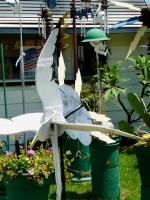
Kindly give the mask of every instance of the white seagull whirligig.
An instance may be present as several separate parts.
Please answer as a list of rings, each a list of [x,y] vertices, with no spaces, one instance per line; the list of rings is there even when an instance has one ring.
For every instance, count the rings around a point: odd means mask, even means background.
[[[74,139],[78,138],[83,144],[87,145],[91,142],[92,138],[92,134],[89,132],[93,131],[112,133],[136,139],[142,139],[142,138],[117,130],[104,127],[103,126],[93,125],[90,122],[86,124],[82,123],[78,123],[79,121],[72,123],[67,122],[63,115],[63,98],[64,104],[67,97],[65,94],[65,90],[71,90],[66,85],[60,86],[53,80],[53,67],[52,69],[53,61],[53,56],[55,49],[55,45],[57,38],[59,28],[55,28],[51,33],[38,59],[36,71],[36,86],[37,90],[42,102],[43,106],[43,113],[31,113],[22,115],[9,119],[0,119],[0,135],[9,135],[16,134],[29,131],[36,132],[35,138],[33,140],[31,146],[33,146],[37,140],[43,141],[51,137],[53,149],[55,169],[55,175],[57,187],[57,193],[56,200],[61,200],[61,176],[60,163],[58,153],[58,136],[62,135],[67,128],[68,134],[72,136]],[[99,134],[96,132],[96,137],[99,137],[99,139],[110,143],[114,141],[108,137],[100,133]],[[73,133],[68,131],[78,130],[81,133],[77,135],[77,131],[73,132]],[[78,98],[73,94],[70,98],[69,103],[71,100],[71,98]],[[64,91],[64,95],[60,93]]]

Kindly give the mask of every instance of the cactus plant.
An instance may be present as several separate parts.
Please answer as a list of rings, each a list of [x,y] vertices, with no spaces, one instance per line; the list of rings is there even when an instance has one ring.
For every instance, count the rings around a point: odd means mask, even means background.
[[[150,113],[148,112],[146,113],[142,116],[142,117],[147,126],[150,128]]]
[[[145,113],[147,113],[147,108],[143,99],[142,98],[140,99],[141,101],[144,112]]]
[[[120,120],[122,121],[119,121],[118,125],[120,130],[131,134],[134,134],[133,130],[132,129],[132,128],[129,123],[124,120]]]
[[[141,116],[143,116],[146,112],[146,107],[143,100],[141,101],[135,93],[130,92],[127,97],[128,97],[128,100],[130,105],[136,113],[137,113]]]
[[[143,99],[139,99],[137,95],[133,93],[129,93],[128,96],[128,100],[131,106],[134,110],[134,111],[140,115],[140,117],[141,115],[143,119],[147,126],[150,128],[150,112],[148,112],[144,101]]]

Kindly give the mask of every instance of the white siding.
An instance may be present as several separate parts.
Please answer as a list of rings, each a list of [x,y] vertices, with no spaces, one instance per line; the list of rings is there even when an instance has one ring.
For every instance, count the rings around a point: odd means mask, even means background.
[[[25,28],[38,28],[38,18],[37,14],[41,13],[40,12],[40,7],[44,5],[41,0],[23,0],[21,1],[22,5],[22,27]],[[109,7],[108,8],[108,21],[109,25],[111,25],[117,23],[118,21],[127,19],[131,17],[138,16],[140,15],[140,12],[131,10],[127,8],[124,8],[116,6],[111,3],[108,2]],[[13,12],[8,6],[4,0],[0,0],[0,27],[4,27],[8,28],[10,27],[15,28],[20,26],[19,23],[19,16],[17,13],[14,18],[14,14]],[[57,0],[57,9],[53,9],[52,11],[54,24],[56,24],[61,16],[65,13],[65,12],[70,10],[70,0]],[[146,6],[145,1],[143,0],[138,1],[134,0],[130,1],[130,0],[123,1],[125,0],[120,0],[120,2],[124,2],[132,4],[141,8],[145,8]],[[92,19],[89,14],[89,18],[86,23],[86,28],[92,28],[93,26],[93,19]],[[76,0],[76,9],[79,10],[81,1],[80,0]],[[125,27],[137,27],[141,24],[139,21],[138,23],[132,25],[128,25]],[[68,18],[67,21],[70,25],[69,24],[69,28],[72,28],[72,19]],[[77,27],[81,26],[80,20],[76,20]],[[99,1],[93,0],[92,0],[90,4],[95,4]]]
[[[7,108],[8,118],[14,117],[19,115],[23,114],[22,95],[22,87],[20,86],[7,86],[6,89],[6,94]],[[39,98],[37,93],[35,87],[31,86],[25,86],[25,108],[26,113],[41,112],[42,112],[42,104],[40,98]],[[5,111],[4,94],[3,87],[0,87],[0,118],[5,118]],[[29,138],[34,136],[36,134],[31,133],[27,133],[27,137]],[[14,142],[10,140],[10,148],[12,149],[14,146]],[[4,136],[0,136],[0,139],[6,141],[6,137]],[[23,142],[23,134],[22,134],[20,142]]]

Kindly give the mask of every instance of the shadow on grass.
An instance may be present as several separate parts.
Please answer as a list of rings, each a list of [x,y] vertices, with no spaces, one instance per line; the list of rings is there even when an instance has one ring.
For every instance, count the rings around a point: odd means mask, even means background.
[[[92,194],[89,192],[84,193],[80,194],[79,194],[76,192],[71,191],[67,191],[65,195],[66,195],[66,200],[78,200],[76,199],[85,200],[92,200]],[[50,195],[49,200],[56,200],[56,193],[55,195],[54,193]],[[63,194],[61,199],[63,200]]]

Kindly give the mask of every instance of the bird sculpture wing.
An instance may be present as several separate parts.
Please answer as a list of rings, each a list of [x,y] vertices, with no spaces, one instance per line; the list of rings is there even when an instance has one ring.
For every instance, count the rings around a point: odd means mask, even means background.
[[[36,85],[37,91],[39,95],[43,105],[43,121],[45,121],[50,117],[48,116],[52,115],[54,110],[60,112],[62,115],[63,111],[63,108],[62,101],[60,93],[58,83],[57,85],[53,78],[53,56],[55,49],[55,45],[57,40],[57,36],[59,31],[59,28],[55,28],[51,33],[43,49],[42,50],[37,62],[36,72],[35,77],[36,81]]]
[[[0,118],[0,135],[6,135],[19,134],[19,133],[31,131],[32,132],[36,132],[39,128],[41,124],[41,121],[42,113],[28,113],[30,114],[25,114],[12,118],[8,119]]]
[[[144,138],[131,134],[116,129],[110,128],[104,126],[91,124],[81,123],[69,123],[62,120],[63,121],[55,119],[50,119],[53,117],[49,117],[49,118],[46,122],[42,123],[38,131],[37,132],[37,136],[42,134],[41,133],[41,132],[45,133],[45,129],[48,132],[49,136],[53,136],[55,135],[54,132],[57,136],[59,130],[63,130],[64,131],[68,129],[69,130],[83,131],[84,134],[84,131],[86,135],[86,132],[91,131],[93,132],[96,131],[96,135],[92,134],[91,136],[93,136],[98,137],[97,132],[99,132],[99,140],[102,136],[102,141],[103,139],[102,135],[100,132],[110,134],[108,133],[118,135],[131,138],[137,140],[143,140]],[[31,147],[33,147],[34,143],[34,139],[31,144]],[[52,126],[48,125],[50,124],[50,123],[54,125]],[[58,112],[55,114],[60,115]],[[56,131],[56,125],[57,126],[57,133]],[[104,141],[105,141],[107,137],[105,137]],[[108,138],[110,139],[109,136]]]

